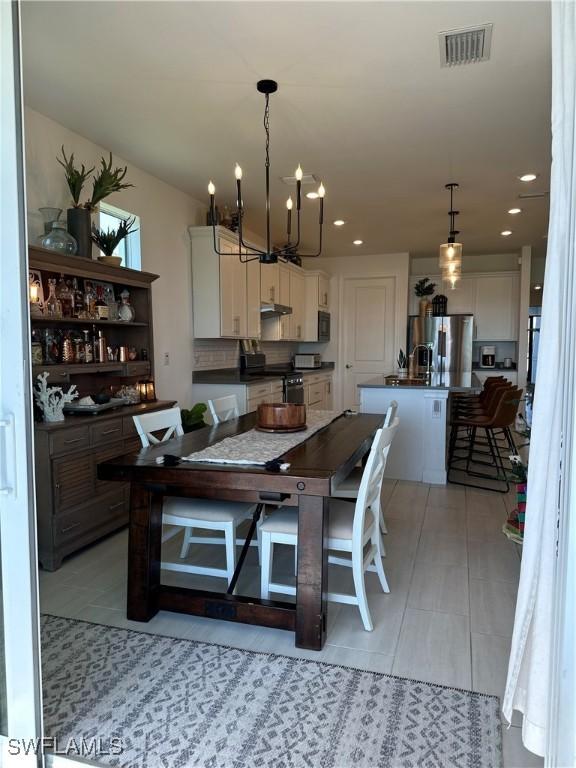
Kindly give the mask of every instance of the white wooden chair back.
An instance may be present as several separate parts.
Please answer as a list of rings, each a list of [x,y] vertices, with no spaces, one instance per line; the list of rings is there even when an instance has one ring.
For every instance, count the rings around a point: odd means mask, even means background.
[[[181,412],[179,406],[164,410],[150,413],[145,413],[133,416],[133,420],[144,448],[165,442],[174,437],[184,435],[181,419]],[[160,439],[151,433],[166,430]]]
[[[229,395],[212,400],[208,400],[208,404],[214,426],[223,422],[240,417],[237,395]]]
[[[387,459],[391,443],[396,433],[399,423],[399,418],[395,417],[391,425],[378,430],[373,441],[369,456],[363,471],[356,502],[353,525],[353,540],[360,548],[363,537],[366,513],[371,510],[378,526],[379,502]],[[355,548],[353,543],[353,552]]]
[[[383,426],[388,427],[392,425],[396,416],[398,408],[398,404],[396,400],[392,400],[387,410]]]

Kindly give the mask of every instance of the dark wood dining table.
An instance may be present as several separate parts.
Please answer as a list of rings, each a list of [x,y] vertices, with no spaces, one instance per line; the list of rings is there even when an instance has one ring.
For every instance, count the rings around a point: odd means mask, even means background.
[[[174,466],[158,463],[156,458],[166,455],[182,457],[205,448],[225,438],[250,430],[255,426],[256,414],[251,413],[213,427],[206,427],[159,445],[101,463],[98,468],[99,479],[130,483],[130,504],[127,615],[130,620],[148,622],[160,609],[295,631],[296,647],[321,650],[326,638],[327,600],[327,549],[328,501],[334,490],[369,450],[375,432],[383,424],[383,414],[344,414],[285,454],[283,460],[291,465],[287,471],[269,471],[262,467],[181,462]],[[281,503],[298,507],[298,543],[295,603],[259,599],[254,597],[161,584],[162,502],[164,496],[201,497],[260,503]]]

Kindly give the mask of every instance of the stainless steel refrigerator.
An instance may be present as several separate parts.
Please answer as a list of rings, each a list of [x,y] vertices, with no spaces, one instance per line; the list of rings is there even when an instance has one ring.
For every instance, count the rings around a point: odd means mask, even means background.
[[[420,344],[429,346],[429,352],[425,349],[419,348],[416,354],[417,373],[425,373],[427,366],[427,354],[431,356],[431,370],[436,373],[467,373],[472,371],[472,359],[474,318],[472,314],[455,314],[442,317],[430,317],[409,316],[408,333],[408,354],[411,354],[415,346]]]

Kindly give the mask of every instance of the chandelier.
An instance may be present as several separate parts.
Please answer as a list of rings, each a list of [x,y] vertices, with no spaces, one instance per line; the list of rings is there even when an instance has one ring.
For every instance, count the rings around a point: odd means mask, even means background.
[[[266,137],[265,148],[265,176],[266,198],[265,202],[266,218],[266,249],[262,250],[245,243],[243,239],[243,224],[244,210],[241,185],[242,179],[242,168],[236,163],[235,174],[237,190],[238,252],[231,254],[239,257],[240,261],[244,263],[257,260],[265,264],[277,263],[279,257],[287,257],[296,253],[300,243],[301,231],[300,215],[301,211],[301,189],[303,172],[299,164],[295,172],[296,186],[296,240],[292,243],[292,212],[294,204],[291,195],[286,202],[287,216],[287,223],[286,227],[287,241],[285,245],[279,248],[272,245],[270,219],[271,215],[270,192],[270,151],[269,108],[269,96],[277,91],[278,85],[274,80],[259,80],[256,89],[265,96],[265,106],[263,123]],[[309,254],[298,254],[305,257],[316,257],[321,254],[322,246],[323,212],[325,189],[321,182],[317,192],[319,203],[319,244],[317,252]],[[223,252],[218,249],[216,227],[215,204],[215,186],[211,180],[207,186],[210,197],[210,217],[213,231],[214,249],[220,256]]]
[[[458,183],[450,183],[445,185],[445,188],[450,190],[450,210],[448,214],[450,218],[450,227],[448,239],[446,243],[440,245],[439,263],[442,273],[442,280],[447,283],[453,291],[461,275],[462,261],[462,244],[456,241],[456,236],[461,233],[455,229],[455,217],[461,212],[454,210],[453,201],[453,196],[454,190],[459,188]]]

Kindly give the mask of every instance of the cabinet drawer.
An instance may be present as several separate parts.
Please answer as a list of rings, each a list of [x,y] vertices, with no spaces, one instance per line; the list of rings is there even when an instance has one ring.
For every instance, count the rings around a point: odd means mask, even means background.
[[[247,399],[251,400],[255,398],[258,398],[264,395],[270,394],[271,390],[271,385],[268,383],[258,385],[252,385],[248,387],[247,392]]]
[[[326,378],[326,374],[309,374],[308,376],[307,374],[305,380],[307,384],[313,385],[317,384],[322,381]]]
[[[94,465],[93,472],[95,480],[95,489],[96,493],[101,493],[110,491],[117,487],[122,487],[122,485],[116,481],[103,481],[98,479],[97,474],[97,466],[101,463],[123,455],[128,452],[126,446],[126,441],[121,440],[107,447],[98,449],[93,455],[93,459]]]
[[[311,384],[309,387],[309,404],[312,405],[316,404],[322,401],[324,397],[325,387],[321,382],[316,384]]]
[[[57,512],[77,505],[91,498],[94,492],[94,476],[93,463],[91,454],[78,455],[55,459],[53,463],[54,491],[55,508]]]
[[[89,446],[89,430],[86,425],[81,427],[67,428],[55,432],[50,437],[50,454],[55,455],[70,452],[74,452]]]
[[[273,393],[282,392],[283,390],[283,384],[282,380],[277,380],[279,381],[275,381],[271,382],[270,387],[270,391]]]
[[[104,526],[105,527],[115,520],[121,525],[128,520],[128,499],[123,487],[120,486],[104,496],[100,497],[98,501],[80,506],[75,509],[54,518],[53,529],[55,546],[62,546],[77,541],[79,546],[95,539],[92,532]]]
[[[131,376],[146,377],[150,375],[151,371],[151,365],[149,361],[137,361],[133,362],[127,362],[125,365],[125,376]]]
[[[122,418],[122,433],[124,437],[132,437],[138,434],[132,416],[126,416]]]
[[[44,371],[48,371],[47,385],[52,386],[58,386],[70,382],[70,373],[66,370],[63,371],[56,368],[50,368],[50,366],[47,366],[41,370]],[[36,375],[36,370],[34,372]]]
[[[123,434],[123,426],[121,417],[116,419],[107,421],[100,424],[95,424],[90,427],[91,444],[95,445],[99,444],[108,443],[121,439]]]

